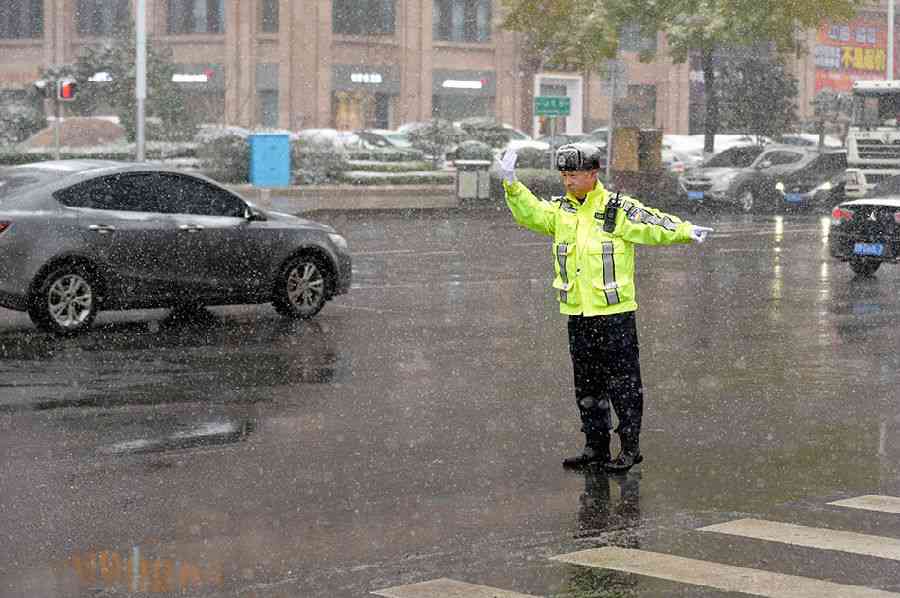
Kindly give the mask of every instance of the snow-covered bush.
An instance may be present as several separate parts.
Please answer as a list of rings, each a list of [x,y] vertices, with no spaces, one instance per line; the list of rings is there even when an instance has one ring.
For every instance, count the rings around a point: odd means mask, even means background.
[[[431,156],[436,168],[442,167],[446,158],[447,153],[453,149],[464,136],[462,130],[449,121],[440,119],[433,119],[408,130],[407,134],[414,148],[418,149]]]
[[[22,102],[1,102],[0,107],[0,145],[14,145],[26,139],[47,126],[47,121],[42,110],[36,105]]]
[[[321,184],[334,181],[340,174],[349,168],[349,159],[347,146],[354,147],[359,138],[354,134],[337,131],[333,129],[304,129],[297,134],[292,144],[292,156],[297,184]]]
[[[493,161],[494,155],[491,146],[484,142],[476,140],[467,140],[460,143],[455,150],[453,158],[457,160],[486,160]]]
[[[550,169],[550,151],[531,147],[523,147],[517,151],[517,161],[516,165],[518,168],[535,169]]]
[[[338,174],[336,182],[357,185],[452,185],[455,179],[453,173],[446,171],[431,171],[386,172],[364,171],[345,171]]]
[[[220,129],[205,129],[198,136],[196,155],[202,171],[215,180],[227,183],[246,183],[249,179],[250,156],[249,131],[235,127],[229,127]]]

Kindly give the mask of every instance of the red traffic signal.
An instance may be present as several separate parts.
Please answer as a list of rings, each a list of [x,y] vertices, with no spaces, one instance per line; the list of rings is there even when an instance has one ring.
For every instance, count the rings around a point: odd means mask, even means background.
[[[57,99],[60,101],[72,101],[76,99],[77,87],[77,82],[73,79],[60,79],[57,83]]]

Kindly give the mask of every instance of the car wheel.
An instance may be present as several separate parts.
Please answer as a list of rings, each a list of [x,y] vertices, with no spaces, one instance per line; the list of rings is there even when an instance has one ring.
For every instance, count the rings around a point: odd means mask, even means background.
[[[756,199],[754,191],[751,187],[743,187],[737,195],[738,204],[742,212],[747,213],[751,213],[756,205]]]
[[[51,271],[41,282],[30,299],[29,316],[39,328],[61,335],[75,334],[88,328],[97,315],[99,298],[95,279],[87,269],[78,265],[63,265]]]
[[[311,255],[302,255],[288,261],[282,269],[275,286],[272,303],[277,312],[284,316],[299,319],[308,319],[317,314],[325,304],[327,284],[327,271],[322,264],[321,260]]]
[[[878,260],[866,259],[852,259],[850,262],[850,266],[853,272],[859,276],[866,277],[872,276],[882,263]]]

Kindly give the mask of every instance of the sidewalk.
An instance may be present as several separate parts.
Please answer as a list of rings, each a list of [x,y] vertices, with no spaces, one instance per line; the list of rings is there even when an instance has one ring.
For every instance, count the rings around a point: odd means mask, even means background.
[[[455,186],[449,185],[359,186],[341,185],[319,186],[294,186],[267,190],[248,185],[232,185],[227,186],[264,210],[268,208],[293,214],[323,210],[431,209],[443,209],[460,207],[462,203],[457,199]],[[486,206],[491,200],[484,200]]]

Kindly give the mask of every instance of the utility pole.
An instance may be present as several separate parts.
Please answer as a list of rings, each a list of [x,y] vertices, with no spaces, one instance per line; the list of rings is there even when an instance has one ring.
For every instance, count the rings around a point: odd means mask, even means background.
[[[145,116],[146,80],[146,0],[136,0],[136,12],[135,16],[136,24],[136,87],[135,91],[136,101],[136,161],[145,161]]]
[[[55,148],[54,155],[55,160],[59,161],[61,158],[61,137],[62,115],[62,101],[61,103],[57,97],[54,101],[56,108],[56,115],[54,130],[54,144]]]
[[[888,0],[887,47],[887,67],[886,80],[890,81],[894,80],[894,38],[895,16],[895,0]]]

